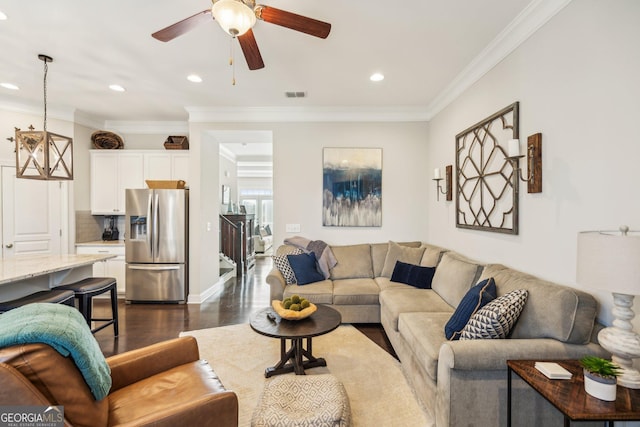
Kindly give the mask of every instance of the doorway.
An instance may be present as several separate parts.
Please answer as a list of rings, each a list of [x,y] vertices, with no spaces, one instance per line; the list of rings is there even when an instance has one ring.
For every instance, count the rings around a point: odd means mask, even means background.
[[[16,178],[15,166],[2,166],[2,259],[8,259],[18,255],[39,254],[54,254],[67,253],[63,249],[66,232],[63,221],[63,211],[65,206],[67,186],[66,182],[56,181],[48,181]]]
[[[273,144],[271,131],[219,131],[214,133],[220,148],[219,171],[220,187],[220,213],[225,214],[246,214],[251,216],[252,229],[249,234],[251,242],[248,246],[252,248],[254,256],[261,255],[271,248],[272,234],[274,225],[273,182]],[[229,198],[223,197],[223,188],[229,192]],[[265,240],[270,244],[265,246]],[[270,238],[264,239],[267,234]]]

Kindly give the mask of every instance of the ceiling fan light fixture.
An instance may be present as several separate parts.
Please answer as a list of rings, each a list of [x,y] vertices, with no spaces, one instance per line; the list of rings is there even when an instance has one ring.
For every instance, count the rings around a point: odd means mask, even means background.
[[[242,2],[237,0],[218,0],[213,5],[211,11],[213,17],[219,24],[223,30],[233,37],[241,36],[254,26],[256,22],[256,16],[252,9]]]

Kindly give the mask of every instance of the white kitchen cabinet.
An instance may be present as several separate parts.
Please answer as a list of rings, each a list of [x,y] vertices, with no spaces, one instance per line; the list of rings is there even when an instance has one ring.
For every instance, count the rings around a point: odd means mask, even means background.
[[[103,261],[97,262],[93,264],[93,277],[114,277],[117,282],[117,287],[118,295],[124,297],[126,286],[126,276],[125,249],[122,245],[107,244],[93,244],[89,245],[77,245],[76,250],[76,254],[112,254],[117,256]]]
[[[172,172],[172,179],[177,180],[184,180],[188,187],[190,177],[189,172],[190,169],[189,164],[189,155],[187,150],[186,154],[181,152],[172,153],[172,164],[171,168]]]
[[[189,177],[189,156],[188,152],[158,151],[160,152],[150,151],[144,153],[144,180],[183,180],[188,183]]]
[[[109,151],[98,150],[90,152],[91,160],[91,212],[95,215],[125,215],[125,188],[145,188],[144,177],[144,157],[142,153],[113,150]]]

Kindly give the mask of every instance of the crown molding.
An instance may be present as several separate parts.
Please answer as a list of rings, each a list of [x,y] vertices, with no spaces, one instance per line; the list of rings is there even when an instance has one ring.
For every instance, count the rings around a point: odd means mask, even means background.
[[[229,108],[215,107],[185,107],[189,115],[189,123],[226,122],[370,122],[374,121],[393,122],[426,121],[427,115],[424,107],[311,107],[307,108],[291,107],[233,107]]]
[[[125,134],[167,134],[171,135],[188,134],[189,130],[188,122],[182,121],[120,121],[108,120],[103,124],[106,130],[118,132]]]
[[[427,107],[427,120],[431,120],[436,115],[445,108],[482,77],[524,42],[555,15],[571,2],[571,0],[534,0],[499,33],[494,40],[457,75],[452,81]]]
[[[221,157],[225,158],[231,162],[236,164],[236,156],[233,152],[223,145],[219,145],[219,153]]]

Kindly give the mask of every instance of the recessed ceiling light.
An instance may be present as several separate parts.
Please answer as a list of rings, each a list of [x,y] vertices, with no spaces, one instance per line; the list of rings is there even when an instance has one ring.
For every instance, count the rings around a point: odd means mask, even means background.
[[[384,79],[384,75],[380,73],[375,73],[370,76],[370,80],[374,82],[378,82],[383,80]]]
[[[203,81],[201,77],[195,74],[190,74],[192,75],[187,76],[187,79],[192,82],[196,83],[200,83]]]
[[[0,12],[0,20],[7,20],[7,15],[1,11]]]
[[[19,90],[19,88],[17,85],[10,83],[0,83],[0,86],[5,88],[8,89],[15,90]]]
[[[113,84],[108,87],[113,91],[120,92],[124,92],[125,90],[126,89],[122,86],[117,84]]]

